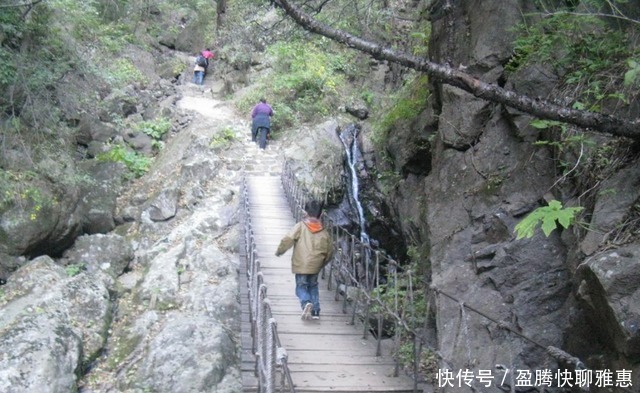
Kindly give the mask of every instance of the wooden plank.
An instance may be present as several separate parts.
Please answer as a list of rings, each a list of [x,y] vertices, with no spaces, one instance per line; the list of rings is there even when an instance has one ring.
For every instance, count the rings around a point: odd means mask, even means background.
[[[335,335],[304,334],[291,332],[288,332],[280,337],[282,346],[289,351],[300,350],[308,350],[316,353],[320,353],[324,351],[331,352],[336,352],[357,353],[374,356],[376,349],[376,342],[371,340],[361,340],[359,335],[355,334],[349,335],[345,334]],[[339,341],[339,347],[337,344]]]
[[[392,358],[386,353],[379,357],[375,356],[377,342],[373,337],[363,338],[364,325],[357,318],[354,325],[350,325],[351,315],[342,313],[342,302],[334,301],[334,292],[326,289],[327,281],[320,282],[321,320],[300,320],[301,307],[295,293],[295,279],[291,271],[291,251],[279,258],[273,255],[281,239],[295,224],[278,178],[253,176],[247,178],[253,235],[263,275],[281,343],[288,355],[287,363],[298,393],[342,392],[347,393],[370,392],[413,392],[413,381],[406,376],[392,377],[395,366]],[[243,308],[242,317],[242,373],[245,393],[256,391],[257,381],[253,375],[255,359],[251,351],[251,341],[246,282],[246,273],[241,268],[241,295]]]
[[[322,356],[316,356],[315,353],[307,351],[293,351],[288,351],[289,356],[288,363],[293,366],[297,370],[306,370],[303,366],[316,367],[323,370],[325,365],[330,366],[332,370],[336,371],[336,364],[340,368],[344,365],[355,365],[359,367],[374,365],[385,365],[391,368],[394,364],[393,360],[387,357],[366,356],[350,354],[342,352],[334,352],[330,351]]]

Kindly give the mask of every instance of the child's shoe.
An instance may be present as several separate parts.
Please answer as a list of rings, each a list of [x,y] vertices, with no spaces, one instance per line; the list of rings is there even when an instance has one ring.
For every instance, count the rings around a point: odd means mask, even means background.
[[[314,320],[318,320],[320,319],[319,312],[314,310],[311,315],[312,315],[312,319]]]
[[[305,306],[302,313],[301,318],[301,319],[306,320],[307,320],[310,318],[312,311],[313,306],[309,301]]]

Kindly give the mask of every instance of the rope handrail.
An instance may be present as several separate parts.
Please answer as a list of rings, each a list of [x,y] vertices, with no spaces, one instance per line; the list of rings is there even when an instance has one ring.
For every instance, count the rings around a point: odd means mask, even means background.
[[[267,289],[261,269],[251,222],[248,188],[245,177],[243,175],[240,194],[244,223],[244,240],[246,256],[247,285],[250,310],[251,335],[253,340],[252,349],[256,359],[254,372],[258,380],[258,392],[263,393],[286,392],[296,393],[287,361],[288,357],[286,349],[282,346],[278,335],[277,322],[272,313],[270,300],[267,295]],[[281,372],[280,388],[276,387],[276,378],[279,371]]]
[[[363,320],[367,323],[371,314],[377,314],[377,341],[376,356],[380,356],[383,322],[384,317],[391,318],[395,324],[395,335],[394,352],[400,349],[400,334],[405,333],[413,342],[413,366],[414,392],[418,392],[417,387],[419,380],[418,372],[420,357],[424,347],[448,367],[452,364],[436,348],[430,347],[419,330],[426,330],[429,322],[431,303],[443,297],[458,303],[461,310],[468,310],[494,323],[498,327],[539,347],[548,355],[556,361],[572,364],[578,371],[587,369],[581,360],[556,347],[544,344],[523,334],[505,322],[497,319],[438,288],[428,283],[421,277],[416,277],[410,269],[405,269],[383,251],[363,243],[354,235],[331,220],[326,219],[327,227],[332,233],[336,249],[334,260],[325,269],[329,269],[328,287],[330,291],[335,282],[335,300],[343,299],[343,312],[347,314],[347,304],[353,300],[348,293],[350,286],[356,290],[356,298],[352,305],[352,317],[351,324],[354,324],[359,305],[364,303]],[[304,188],[296,177],[289,162],[285,162],[281,177],[282,182],[289,205],[297,221],[304,216],[304,206],[307,200],[312,198],[326,202],[319,192],[311,192]],[[415,307],[415,288],[424,288],[423,298],[427,310],[422,325],[418,324]],[[392,291],[393,300],[384,299],[382,287],[390,288],[389,283],[393,285]],[[365,339],[370,328],[365,322],[363,337]],[[399,303],[406,304],[413,309],[400,308]],[[399,361],[396,356],[396,375],[399,368]],[[401,300],[399,292],[404,294]],[[323,277],[328,273],[323,271]]]

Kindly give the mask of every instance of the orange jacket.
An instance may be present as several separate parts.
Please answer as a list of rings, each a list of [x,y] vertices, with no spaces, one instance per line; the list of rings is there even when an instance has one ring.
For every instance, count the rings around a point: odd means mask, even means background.
[[[308,217],[296,224],[290,232],[283,237],[276,252],[277,257],[283,254],[290,248],[293,247],[292,264],[292,273],[297,274],[318,274],[322,268],[329,262],[333,255],[333,242],[330,234],[324,229],[321,221],[316,218]]]

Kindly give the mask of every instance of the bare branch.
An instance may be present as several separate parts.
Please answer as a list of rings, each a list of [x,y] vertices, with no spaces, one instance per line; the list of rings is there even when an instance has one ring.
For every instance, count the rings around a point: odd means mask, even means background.
[[[34,1],[16,4],[4,4],[0,5],[0,8],[15,8],[26,7],[26,10],[22,13],[21,17],[23,21],[24,20],[32,9],[38,4],[44,1],[45,0],[34,0]]]
[[[16,4],[4,4],[0,5],[0,8],[6,8],[25,7],[32,7],[45,0],[34,0],[34,1]]]
[[[559,121],[575,125],[583,128],[635,139],[640,139],[640,119],[627,120],[607,114],[584,111],[561,106],[545,100],[533,98],[481,81],[471,75],[445,65],[434,63],[423,58],[397,52],[376,42],[371,42],[319,22],[286,0],[274,0],[294,21],[310,32],[319,34],[350,47],[369,54],[376,59],[396,63],[428,74],[443,83],[457,87],[480,98],[514,108],[539,118]]]
[[[591,17],[608,18],[612,18],[621,20],[635,24],[640,24],[640,21],[628,17],[622,14],[594,13],[589,13],[566,11],[553,11],[555,12],[534,13],[526,14],[529,15],[539,15],[548,16],[565,15],[578,16]]]

